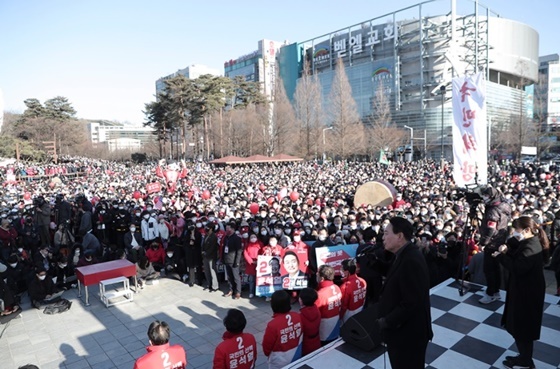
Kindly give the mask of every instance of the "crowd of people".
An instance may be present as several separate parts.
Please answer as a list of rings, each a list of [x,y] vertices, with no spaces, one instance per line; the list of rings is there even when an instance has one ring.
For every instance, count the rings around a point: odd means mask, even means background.
[[[450,167],[441,168],[433,161],[384,164],[370,162],[294,163],[217,167],[201,163],[159,163],[139,164],[111,162],[81,158],[65,158],[63,164],[28,167],[16,164],[0,172],[5,183],[1,190],[0,262],[2,269],[0,292],[5,316],[17,313],[22,296],[27,292],[35,308],[55,300],[63,290],[75,287],[74,268],[124,257],[136,264],[141,287],[160,277],[175,278],[190,285],[202,285],[211,293],[220,289],[220,282],[225,278],[229,284],[223,295],[235,299],[255,296],[255,266],[258,255],[284,255],[288,250],[308,249],[308,290],[290,290],[280,297],[273,295],[271,301],[274,313],[286,315],[283,299],[288,295],[288,306],[300,300],[301,316],[318,317],[309,307],[318,306],[321,331],[319,343],[304,343],[304,354],[338,337],[340,326],[351,312],[380,300],[384,277],[381,270],[392,261],[384,247],[384,235],[394,217],[406,218],[412,226],[411,242],[418,248],[426,263],[430,287],[450,278],[465,278],[487,285],[483,259],[485,240],[477,231],[484,227],[485,211],[482,205],[473,211],[472,222],[468,217],[471,206],[463,191],[455,186]],[[520,165],[512,162],[493,165],[488,183],[501,201],[509,205],[512,220],[527,214],[550,239],[550,257],[545,260],[546,267],[555,271],[560,295],[560,252],[554,252],[560,236],[559,167],[553,164]],[[316,248],[341,244],[358,244],[357,263],[348,261],[342,277],[316,263]],[[359,185],[377,178],[392,184],[397,194],[392,205],[380,207],[353,203],[354,195]],[[344,303],[344,280],[361,278],[363,299],[356,304]],[[273,355],[266,347],[271,366],[289,356],[293,360],[298,354]],[[7,171],[26,175],[25,180],[7,181]],[[305,338],[306,324],[304,320],[302,331]],[[506,287],[505,279],[498,289]],[[332,296],[324,296],[328,288]]]

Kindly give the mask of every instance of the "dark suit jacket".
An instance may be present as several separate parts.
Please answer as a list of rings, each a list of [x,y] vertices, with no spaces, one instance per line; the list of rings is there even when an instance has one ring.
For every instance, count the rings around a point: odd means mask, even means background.
[[[430,285],[428,269],[424,257],[415,245],[408,243],[402,248],[401,252],[394,261],[388,272],[379,303],[379,317],[384,317],[387,325],[384,334],[386,344],[410,349],[417,347],[419,342],[427,343],[432,337],[429,289]]]
[[[224,264],[233,265],[239,265],[243,251],[241,240],[241,238],[235,234],[225,237],[224,242],[223,257],[222,257]],[[227,252],[225,251],[227,246]]]

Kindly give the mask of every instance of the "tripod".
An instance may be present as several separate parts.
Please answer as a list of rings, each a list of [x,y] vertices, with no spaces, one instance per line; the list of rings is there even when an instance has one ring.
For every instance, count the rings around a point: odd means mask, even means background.
[[[469,251],[468,241],[472,239],[474,235],[473,232],[473,221],[476,217],[476,214],[478,206],[481,202],[478,199],[474,201],[468,201],[470,207],[469,211],[467,215],[467,219],[463,227],[463,238],[461,254],[461,260],[459,266],[461,275],[459,288],[458,288],[460,296],[463,296],[470,289],[469,285],[465,283],[465,275],[466,263]]]

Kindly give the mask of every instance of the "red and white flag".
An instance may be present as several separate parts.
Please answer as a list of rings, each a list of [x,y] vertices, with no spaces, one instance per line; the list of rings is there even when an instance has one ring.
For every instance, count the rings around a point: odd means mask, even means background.
[[[454,78],[452,82],[452,101],[454,122],[453,126],[454,180],[459,188],[472,184],[483,185],[487,184],[487,129],[486,106],[486,83],[483,72],[473,75]]]

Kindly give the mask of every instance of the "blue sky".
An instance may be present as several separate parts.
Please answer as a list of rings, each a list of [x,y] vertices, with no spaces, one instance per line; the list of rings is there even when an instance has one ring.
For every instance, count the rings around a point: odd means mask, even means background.
[[[259,39],[302,41],[315,37],[416,4],[419,0],[298,0],[269,1],[243,0],[232,1],[212,0],[201,1],[181,0],[0,0],[0,88],[3,92],[5,111],[23,112],[25,98],[37,98],[42,101],[59,95],[67,97],[81,118],[114,120],[139,124],[144,120],[143,105],[154,99],[155,80],[192,64],[204,64],[223,71],[223,62],[256,50]],[[513,19],[532,26],[540,33],[540,55],[560,53],[559,35],[557,16],[560,10],[560,0],[487,0],[482,2],[505,18]],[[438,7],[449,8],[449,0],[443,0],[425,7],[429,15],[439,14]],[[467,0],[458,0],[460,10],[473,5]]]

